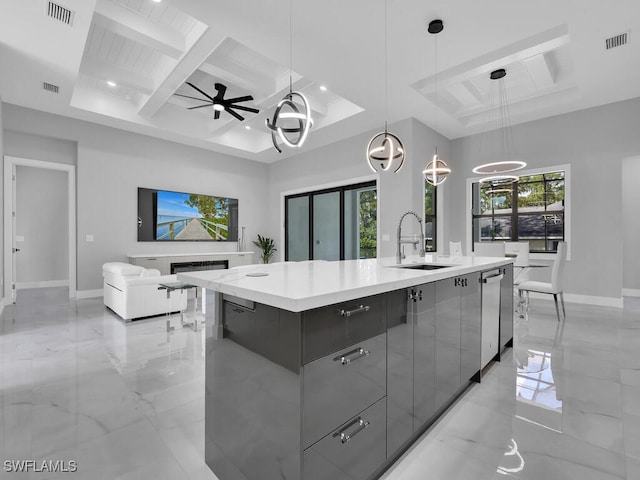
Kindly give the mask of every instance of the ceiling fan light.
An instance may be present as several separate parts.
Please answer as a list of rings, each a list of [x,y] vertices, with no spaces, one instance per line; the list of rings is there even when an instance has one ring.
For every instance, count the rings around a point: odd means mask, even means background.
[[[222,104],[214,103],[213,105],[213,109],[220,112],[225,110],[224,106]]]

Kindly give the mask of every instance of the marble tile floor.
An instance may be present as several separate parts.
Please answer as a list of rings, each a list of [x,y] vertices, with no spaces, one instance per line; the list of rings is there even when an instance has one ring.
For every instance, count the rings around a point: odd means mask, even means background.
[[[17,303],[5,308],[0,323],[0,479],[216,479],[204,462],[204,333],[182,328],[167,334],[163,316],[125,324],[103,307],[101,299],[69,301],[63,288],[20,290]],[[439,479],[445,480],[534,479],[575,480],[640,479],[640,298],[626,298],[624,309],[567,304],[567,320],[557,323],[553,301],[533,299],[527,319],[517,319],[513,349],[487,371],[481,384],[476,384],[382,477],[386,480]],[[10,473],[4,468],[6,460],[76,460],[77,473]]]

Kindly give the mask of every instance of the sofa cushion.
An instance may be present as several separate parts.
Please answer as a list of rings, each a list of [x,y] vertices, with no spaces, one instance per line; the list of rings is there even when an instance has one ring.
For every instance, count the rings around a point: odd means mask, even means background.
[[[103,264],[103,272],[107,272],[118,275],[123,276],[140,276],[146,269],[140,266],[132,265],[127,263],[121,262],[111,262]]]

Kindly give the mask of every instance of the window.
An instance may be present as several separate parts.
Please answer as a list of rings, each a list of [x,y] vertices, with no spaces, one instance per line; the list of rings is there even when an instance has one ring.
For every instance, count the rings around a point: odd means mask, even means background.
[[[377,194],[376,181],[285,196],[285,260],[291,261],[310,260],[335,260],[377,258]]]
[[[522,176],[514,183],[482,183],[476,182],[472,184],[472,226],[473,242],[508,241],[529,241],[531,252],[549,253],[556,252],[558,241],[565,241],[565,171],[553,171]]]
[[[433,252],[437,250],[437,187],[425,181],[425,204],[424,208],[425,248],[425,252]]]

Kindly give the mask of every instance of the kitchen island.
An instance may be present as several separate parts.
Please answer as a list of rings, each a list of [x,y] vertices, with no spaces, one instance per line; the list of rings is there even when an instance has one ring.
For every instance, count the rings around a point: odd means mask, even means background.
[[[308,261],[246,266],[233,269],[179,274],[179,280],[206,288],[207,347],[206,351],[205,460],[220,480],[305,479],[365,479],[377,477],[397,459],[474,381],[481,381],[483,338],[482,274],[502,281],[499,326],[490,341],[495,360],[511,341],[513,317],[511,260],[498,258],[423,256],[396,267],[393,260]]]

